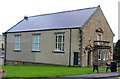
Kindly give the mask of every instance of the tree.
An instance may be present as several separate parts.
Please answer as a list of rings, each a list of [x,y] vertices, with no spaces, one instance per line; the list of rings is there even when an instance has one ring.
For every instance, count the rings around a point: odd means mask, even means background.
[[[114,50],[114,59],[118,61],[120,61],[120,39],[119,39],[116,44]]]

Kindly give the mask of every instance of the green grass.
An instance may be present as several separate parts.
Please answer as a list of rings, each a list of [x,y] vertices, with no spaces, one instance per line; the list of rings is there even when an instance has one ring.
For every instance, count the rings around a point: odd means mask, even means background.
[[[93,73],[92,70],[92,68],[88,68],[84,67],[86,68],[82,67],[71,67],[57,66],[3,66],[3,69],[7,71],[6,72],[7,77],[49,77],[64,76],[74,75],[83,74],[89,74]],[[105,68],[99,68],[99,70],[100,72],[105,71]],[[94,73],[96,73],[95,71]]]

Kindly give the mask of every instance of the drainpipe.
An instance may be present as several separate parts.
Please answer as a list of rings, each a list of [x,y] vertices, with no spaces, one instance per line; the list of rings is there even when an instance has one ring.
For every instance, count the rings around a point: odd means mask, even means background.
[[[7,32],[3,33],[4,37],[4,65],[6,65],[6,55],[7,43],[7,33],[5,33]]]
[[[70,28],[70,38],[69,45],[70,43],[69,50],[69,66],[71,66],[71,34],[72,30]]]

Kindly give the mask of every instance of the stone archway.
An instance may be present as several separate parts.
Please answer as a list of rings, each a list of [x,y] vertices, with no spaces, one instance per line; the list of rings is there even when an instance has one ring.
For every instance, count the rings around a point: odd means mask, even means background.
[[[89,45],[85,48],[86,60],[86,66],[92,66],[92,59],[93,61],[92,57],[93,59],[92,54],[92,47],[93,46]]]
[[[90,66],[91,64],[91,59],[92,61],[91,57],[91,53],[92,52],[88,51],[87,60],[87,66]]]

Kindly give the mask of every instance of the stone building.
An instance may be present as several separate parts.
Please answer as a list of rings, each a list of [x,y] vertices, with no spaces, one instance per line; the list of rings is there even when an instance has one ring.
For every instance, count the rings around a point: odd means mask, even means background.
[[[42,15],[32,16],[29,17],[25,16],[24,19],[8,30],[4,33],[5,39],[5,60],[6,64],[48,64],[57,65],[76,66],[84,66],[82,67],[88,66],[92,66],[94,62],[100,65],[105,65],[106,62],[109,62],[113,60],[113,39],[114,35],[102,11],[99,5],[98,7],[97,7],[87,8],[83,9],[68,11]]]

